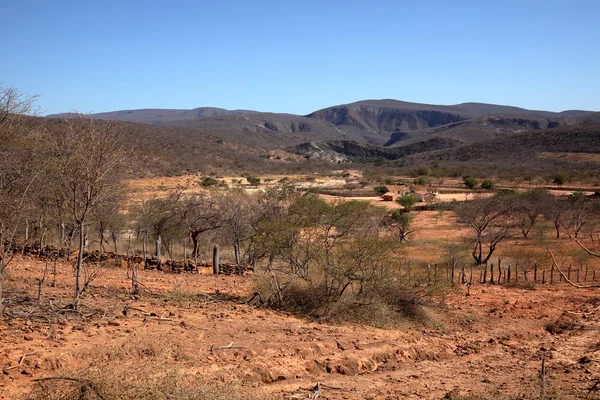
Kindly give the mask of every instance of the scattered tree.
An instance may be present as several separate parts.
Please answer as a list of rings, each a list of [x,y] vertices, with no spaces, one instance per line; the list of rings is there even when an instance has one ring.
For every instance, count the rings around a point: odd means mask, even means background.
[[[474,189],[476,186],[478,182],[475,178],[469,175],[463,177],[463,182],[465,186],[469,189]]]
[[[411,211],[412,207],[417,203],[418,203],[418,198],[412,194],[408,193],[403,195],[396,200],[397,203],[404,207],[404,208],[407,212]]]
[[[485,190],[491,190],[493,189],[495,185],[494,184],[491,180],[484,180],[481,184],[481,188]]]
[[[86,225],[92,211],[106,202],[114,200],[115,193],[121,190],[123,176],[121,166],[125,163],[127,156],[119,135],[113,128],[112,124],[85,117],[67,118],[63,123],[63,128],[56,132],[53,138],[51,148],[53,155],[53,175],[55,179],[55,183],[63,194],[71,217],[76,225],[79,237],[78,253],[75,268],[75,289],[73,306],[77,306],[82,291],[81,274],[84,260]]]
[[[462,203],[456,208],[456,212],[460,220],[468,225],[474,234],[472,256],[474,260],[477,264],[485,264],[491,257],[499,243],[510,236],[509,227],[510,213],[514,206],[516,196],[500,194],[493,197],[478,199]]]

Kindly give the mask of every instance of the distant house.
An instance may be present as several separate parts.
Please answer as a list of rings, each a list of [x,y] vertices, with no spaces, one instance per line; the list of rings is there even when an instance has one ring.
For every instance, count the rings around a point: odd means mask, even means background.
[[[384,201],[395,201],[398,196],[399,195],[389,192],[388,192],[381,196],[381,199]]]
[[[406,194],[410,192],[410,188],[408,186],[404,185],[389,185],[383,187],[386,192],[389,193],[400,195],[402,195]]]
[[[390,185],[382,187],[386,192],[380,197],[384,201],[395,201],[399,197],[408,193],[410,193],[410,188],[405,185]]]
[[[429,202],[435,200],[436,196],[438,193],[437,189],[420,185],[412,185],[410,189],[410,193],[411,193],[421,202]]]

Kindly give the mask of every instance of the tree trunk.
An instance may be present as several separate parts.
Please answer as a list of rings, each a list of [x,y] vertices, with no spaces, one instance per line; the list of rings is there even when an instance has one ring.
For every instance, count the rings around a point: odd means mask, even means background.
[[[60,224],[60,236],[61,248],[66,242],[66,231],[65,224],[66,223],[62,222]]]
[[[195,271],[197,273],[199,272],[198,267],[198,253],[199,245],[198,238],[198,234],[192,233],[190,236],[191,239],[193,244],[193,255]]]
[[[213,255],[213,274],[214,274],[218,275],[220,271],[219,253],[220,253],[219,245],[217,243],[215,246],[214,244]]]
[[[161,261],[162,255],[161,251],[162,249],[162,240],[161,235],[158,235],[155,243],[155,247],[157,260],[157,270],[160,269],[161,265]]]
[[[3,315],[4,306],[3,299],[4,301],[3,294],[3,288],[4,268],[4,257],[0,255],[0,319]]]
[[[100,241],[99,245],[100,249],[100,254],[102,255],[104,252],[104,233],[102,232],[100,232]]]
[[[148,268],[147,267],[147,255],[148,239],[146,231],[144,234],[143,243],[143,251],[144,265],[144,269]]]
[[[240,255],[239,244],[235,242],[234,247],[235,259],[236,265],[240,265]]]
[[[117,242],[118,240],[118,236],[116,232],[111,232],[111,237],[113,241],[114,245],[114,251],[118,256],[118,246]]]
[[[75,278],[75,293],[74,302],[75,308],[79,300],[81,289],[80,280],[83,261],[83,256],[85,244],[85,235],[84,231],[85,225],[84,221],[82,221],[78,224],[79,226],[79,250],[76,263]]]

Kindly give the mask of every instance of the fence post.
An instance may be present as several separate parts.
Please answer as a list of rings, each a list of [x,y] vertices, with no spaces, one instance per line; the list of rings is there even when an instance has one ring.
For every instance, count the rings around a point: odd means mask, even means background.
[[[543,270],[542,273],[542,284],[545,284],[546,283],[545,278],[545,270]]]
[[[213,250],[213,274],[214,274],[218,275],[220,271],[220,264],[219,260],[220,252],[219,245],[215,243]]]
[[[481,283],[486,284],[487,282],[487,262],[484,266],[483,275],[483,282]]]

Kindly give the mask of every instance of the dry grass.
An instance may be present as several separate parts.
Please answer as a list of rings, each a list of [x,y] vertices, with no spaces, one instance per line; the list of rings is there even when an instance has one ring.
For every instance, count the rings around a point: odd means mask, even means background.
[[[158,335],[144,336],[133,336],[130,340],[107,347],[94,348],[81,352],[76,356],[80,362],[78,369],[58,368],[55,376],[39,380],[25,399],[30,400],[85,400],[102,399],[109,400],[166,399],[199,400],[231,400],[254,399],[261,397],[243,395],[222,382],[208,381],[193,373],[189,366],[194,364],[194,343],[187,343],[179,338],[166,341]]]

